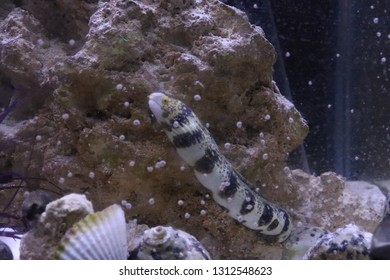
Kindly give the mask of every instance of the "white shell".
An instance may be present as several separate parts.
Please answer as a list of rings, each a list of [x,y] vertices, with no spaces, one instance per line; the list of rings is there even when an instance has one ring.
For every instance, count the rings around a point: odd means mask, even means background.
[[[360,230],[360,228],[353,224],[349,224],[343,227],[339,228],[334,232],[326,234],[321,237],[314,246],[309,249],[301,259],[329,259],[338,260],[345,259],[350,260],[365,259],[369,259],[369,250],[373,234]]]
[[[117,205],[113,205],[100,212],[87,215],[85,218],[73,225],[65,234],[61,241],[56,254],[57,259],[92,260],[100,260],[104,259],[119,260],[127,259],[127,238],[125,216],[121,207]]]
[[[134,240],[129,253],[129,259],[139,259],[143,260],[147,259],[164,260],[181,259],[185,260],[202,259],[212,259],[207,251],[195,237],[183,231],[170,227],[158,226],[144,231],[139,237]]]
[[[292,259],[297,260],[302,259],[306,252],[317,243],[320,238],[329,233],[327,230],[317,227],[295,227],[292,231],[289,237],[284,244],[285,249],[283,253],[283,259]]]

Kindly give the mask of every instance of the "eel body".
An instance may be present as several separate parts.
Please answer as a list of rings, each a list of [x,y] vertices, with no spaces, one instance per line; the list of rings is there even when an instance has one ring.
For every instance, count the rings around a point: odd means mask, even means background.
[[[255,191],[255,187],[248,182],[232,165],[220,151],[215,141],[210,134],[207,128],[203,126],[198,118],[189,107],[180,101],[159,92],[154,92],[149,97],[149,106],[153,114],[164,130],[168,137],[175,147],[178,154],[185,162],[193,168],[196,177],[201,184],[211,192],[214,200],[227,211],[228,215],[249,228],[268,236],[275,236],[279,242],[283,242],[289,236],[292,226],[291,219],[288,213],[282,208],[266,199]]]

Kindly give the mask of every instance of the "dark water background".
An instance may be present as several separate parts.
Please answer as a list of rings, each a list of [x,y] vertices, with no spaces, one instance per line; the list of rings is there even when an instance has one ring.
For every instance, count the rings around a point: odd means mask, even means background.
[[[274,45],[278,54],[274,77],[282,93],[291,100],[306,119],[310,127],[310,132],[303,146],[291,156],[291,165],[317,174],[322,172],[331,170],[343,175],[350,179],[385,179],[390,177],[390,90],[389,70],[390,50],[390,2],[386,0],[351,1],[323,0],[316,1],[308,0],[279,0],[241,1],[229,0],[224,2],[246,11],[251,22],[262,27],[265,31],[267,37]]]

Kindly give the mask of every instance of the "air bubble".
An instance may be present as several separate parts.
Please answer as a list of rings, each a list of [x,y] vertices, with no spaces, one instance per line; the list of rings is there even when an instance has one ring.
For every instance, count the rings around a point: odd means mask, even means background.
[[[285,57],[290,57],[291,56],[290,52],[286,52],[285,55]]]

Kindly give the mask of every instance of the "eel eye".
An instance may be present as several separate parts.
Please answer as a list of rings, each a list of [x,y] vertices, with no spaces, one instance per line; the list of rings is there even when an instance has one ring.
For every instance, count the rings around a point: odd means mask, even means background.
[[[162,99],[162,103],[165,105],[169,104],[168,103],[168,98],[167,97],[163,97]]]

